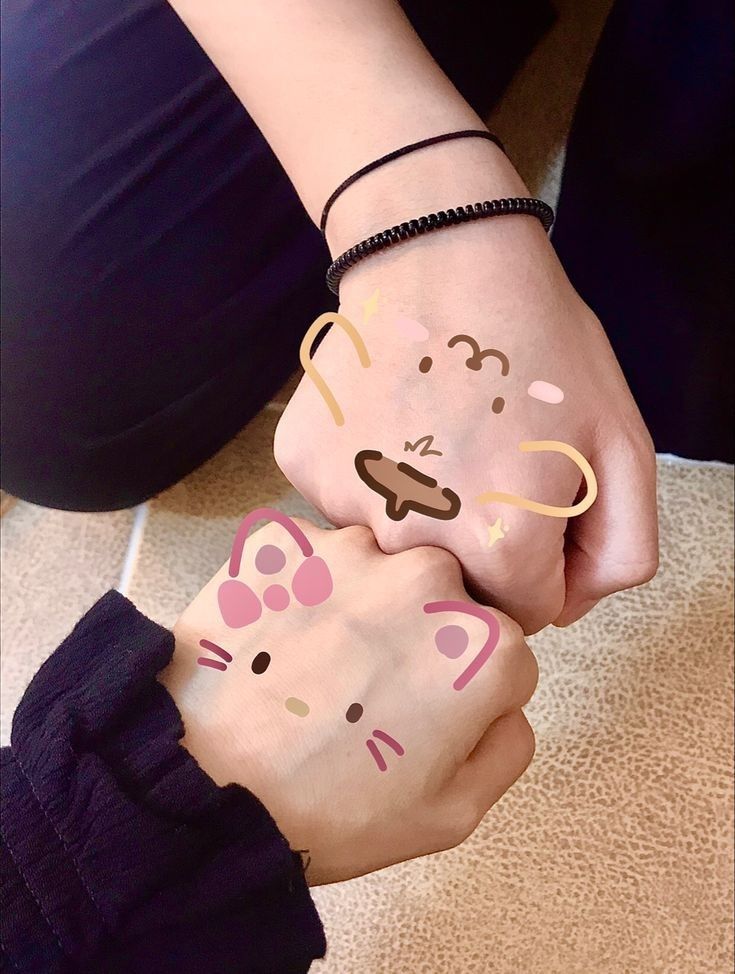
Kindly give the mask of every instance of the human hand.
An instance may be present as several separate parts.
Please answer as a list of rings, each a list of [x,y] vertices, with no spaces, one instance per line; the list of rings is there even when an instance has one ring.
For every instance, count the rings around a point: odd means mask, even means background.
[[[381,552],[367,528],[324,531],[299,520],[294,537],[272,522],[246,541],[237,582],[224,566],[185,610],[174,628],[176,647],[173,661],[161,676],[181,711],[186,731],[183,743],[217,784],[237,782],[251,790],[269,810],[290,845],[308,857],[307,879],[312,885],[347,879],[400,861],[448,848],[465,839],[492,805],[524,771],[533,754],[533,734],[521,710],[534,690],[538,668],[517,624],[468,600],[455,557],[436,548],[418,548],[390,557]],[[315,553],[305,558],[298,542],[299,526]],[[448,600],[460,604],[451,608],[436,604]]]
[[[312,360],[334,396],[345,420],[339,425],[308,374],[301,382],[278,425],[274,446],[277,462],[290,481],[335,525],[369,524],[383,551],[394,552],[420,545],[442,546],[459,557],[470,591],[500,607],[532,633],[549,623],[570,624],[606,594],[645,582],[655,573],[658,558],[654,455],[651,441],[600,324],[571,287],[539,223],[531,217],[510,216],[463,225],[418,238],[367,259],[347,272],[340,288],[340,311],[362,334],[371,365],[364,369],[344,330],[334,326]],[[385,223],[392,203],[376,203],[351,240],[342,229],[352,214],[342,212],[336,228],[339,249]],[[497,195],[527,195],[527,190],[507,165],[495,174]],[[571,520],[522,508],[518,497],[545,503],[556,515],[583,512]],[[395,468],[399,462],[438,482],[433,491]],[[451,202],[484,198],[456,188],[440,197]],[[542,382],[541,393],[564,398],[555,403],[531,397]],[[583,477],[585,459],[594,472]],[[530,453],[519,445],[535,441]],[[561,455],[559,444],[574,448]]]

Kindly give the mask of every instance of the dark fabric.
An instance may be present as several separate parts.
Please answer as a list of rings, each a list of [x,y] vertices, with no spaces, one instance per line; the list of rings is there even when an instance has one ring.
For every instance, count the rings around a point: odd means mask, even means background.
[[[600,317],[659,450],[700,459],[733,460],[733,367],[735,228],[733,121],[735,114],[733,55],[735,48],[735,8],[730,0],[645,0],[618,0],[609,18],[586,81],[569,142],[554,243],[571,281]]]
[[[0,943],[8,968],[23,974],[167,974],[304,972],[325,950],[324,934],[303,876],[299,855],[291,851],[267,811],[252,794],[235,784],[219,789],[178,743],[184,731],[176,706],[154,675],[171,660],[173,636],[137,612],[123,596],[111,591],[92,608],[33,679],[14,716],[10,748],[2,749],[0,865],[2,869]]]
[[[77,0],[3,0],[2,194],[2,411],[3,487],[26,500],[60,508],[98,510],[133,505],[177,480],[215,452],[243,426],[296,367],[299,341],[312,319],[335,304],[323,282],[329,255],[284,173],[244,109],[165,0]],[[547,0],[515,0],[497,12],[478,0],[456,4],[411,2],[408,7],[432,51],[469,100],[485,113],[552,14]],[[487,37],[503,37],[491,59],[487,55]]]

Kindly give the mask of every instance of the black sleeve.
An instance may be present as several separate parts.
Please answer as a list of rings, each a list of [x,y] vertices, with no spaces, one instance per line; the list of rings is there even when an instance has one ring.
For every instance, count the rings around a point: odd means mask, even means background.
[[[34,677],[14,716],[10,748],[2,749],[0,866],[2,870],[0,937],[3,971],[51,973],[86,972],[97,974],[203,974],[270,974],[303,972],[326,950],[323,931],[303,875],[299,855],[291,851],[266,809],[249,791],[235,784],[218,788],[179,743],[184,729],[176,706],[155,677],[173,655],[173,635],[144,617],[121,595],[110,591],[89,612]]]

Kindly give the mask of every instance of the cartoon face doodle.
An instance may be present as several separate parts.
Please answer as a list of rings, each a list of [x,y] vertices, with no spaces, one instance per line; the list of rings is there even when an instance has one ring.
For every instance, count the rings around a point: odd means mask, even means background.
[[[411,464],[393,459],[374,447],[358,451],[354,460],[355,471],[365,485],[384,499],[386,516],[392,521],[401,521],[412,512],[439,520],[452,520],[460,513],[463,501],[455,491]],[[591,507],[597,496],[597,481],[591,466],[584,456],[571,445],[558,440],[528,440],[518,444],[520,452],[555,452],[566,456],[576,465],[585,482],[586,492],[576,504],[569,506],[549,505],[506,492],[490,490],[473,499],[479,504],[500,503],[546,516],[564,518],[579,516]],[[311,377],[338,425],[344,425],[344,417],[331,392],[310,362],[311,347],[326,318],[339,324],[348,333],[363,367],[370,368],[370,358],[364,343],[352,325],[341,316],[321,316],[308,331],[301,348],[301,359],[307,375]],[[472,372],[480,372],[495,367],[495,373],[502,380],[510,374],[511,365],[508,355],[496,348],[482,348],[476,338],[466,334],[456,334],[447,341],[447,348],[468,352],[463,361],[464,368]],[[564,393],[558,386],[544,380],[533,380],[527,388],[527,394],[538,401],[557,406],[564,400]],[[404,440],[404,452],[416,453],[418,457],[443,456],[443,451],[434,447],[434,434],[424,434],[414,441]],[[398,318],[396,329],[412,343],[427,341],[429,334],[424,325],[406,318]],[[500,417],[508,404],[504,395],[494,395],[488,404],[493,417]],[[417,362],[418,373],[428,377],[435,363],[433,355],[425,354]],[[498,520],[490,530],[488,548],[504,537],[507,528]]]
[[[291,519],[275,509],[259,508],[247,515],[240,524],[233,543],[229,567],[231,578],[219,585],[218,602],[223,619],[230,629],[242,628],[242,620],[247,615],[249,625],[261,618],[262,610],[255,617],[254,598],[260,608],[260,602],[250,588],[242,582],[243,590],[238,592],[238,597],[247,607],[247,614],[237,605],[235,595],[222,597],[223,588],[227,593],[236,591],[227,588],[240,572],[245,540],[255,521],[267,518],[281,523],[297,542],[305,559],[296,571],[290,585],[298,602],[309,608],[327,602],[333,590],[333,581],[326,563],[317,555],[303,533]],[[499,641],[500,627],[496,616],[489,610],[474,603],[455,600],[428,602],[422,607],[425,615],[452,613],[479,619],[487,626],[487,637],[468,664],[456,677],[451,685],[454,691],[461,691],[475,678],[491,657]],[[405,756],[407,750],[396,738],[383,729],[373,728],[364,742],[366,751],[379,771],[384,773],[389,767],[386,757],[392,754],[399,758]],[[450,661],[458,660],[470,647],[470,636],[463,626],[453,622],[438,627],[434,634],[434,648]],[[234,661],[233,652],[203,636],[198,644],[208,655],[199,656],[197,662],[203,669],[225,672]],[[277,574],[287,568],[286,554],[274,545],[263,545],[255,555],[255,567],[263,575]],[[366,715],[363,703],[353,700],[345,705],[335,700],[334,718],[352,726],[360,724]],[[252,658],[249,667],[253,677],[262,677],[279,665],[276,654],[260,649]],[[288,696],[283,701],[284,710],[299,721],[308,719],[312,712],[311,703],[295,696]],[[279,684],[284,681],[280,673]],[[279,586],[287,593],[286,586]]]

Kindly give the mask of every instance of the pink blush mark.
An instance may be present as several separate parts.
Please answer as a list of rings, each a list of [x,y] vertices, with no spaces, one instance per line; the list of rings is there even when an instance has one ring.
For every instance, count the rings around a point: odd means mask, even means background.
[[[283,551],[275,545],[266,544],[259,549],[255,557],[255,565],[258,571],[268,575],[277,573],[286,565],[286,557]]]
[[[551,383],[541,380],[536,380],[530,384],[527,391],[529,396],[543,402],[550,404],[558,404],[562,402],[564,398],[564,393],[559,387]]]
[[[261,604],[254,592],[245,584],[235,579],[228,579],[219,586],[218,593],[218,603],[223,620],[231,628],[242,628],[258,620],[262,612]]]
[[[443,655],[451,659],[457,659],[463,654],[467,647],[469,642],[469,635],[463,627],[455,625],[446,625],[437,631],[434,638],[437,650]]]
[[[400,315],[394,322],[395,328],[402,337],[413,343],[420,342],[427,340],[429,336],[429,332],[427,328],[419,322],[406,316]]]
[[[268,587],[263,594],[263,601],[268,608],[274,611],[283,611],[288,607],[290,600],[288,591],[282,586],[277,584],[273,584]]]
[[[300,565],[295,574],[292,583],[293,594],[299,603],[305,606],[313,606],[321,604],[328,599],[333,590],[333,581],[328,567],[321,557],[314,555],[309,557]]]

